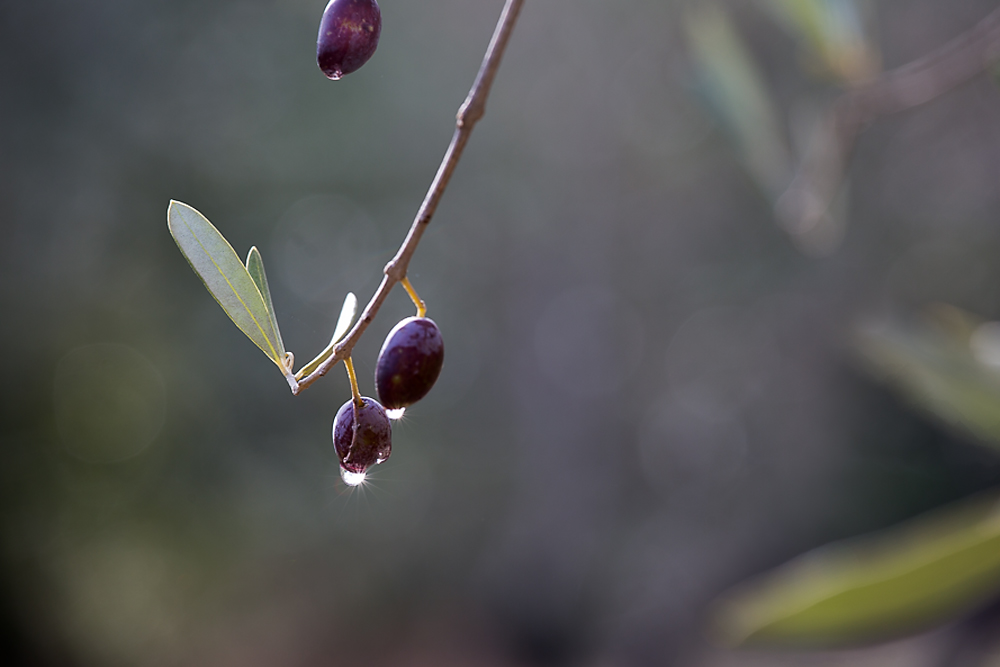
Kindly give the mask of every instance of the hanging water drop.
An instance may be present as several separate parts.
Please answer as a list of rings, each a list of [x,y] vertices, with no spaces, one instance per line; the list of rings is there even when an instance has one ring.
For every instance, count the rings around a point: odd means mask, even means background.
[[[341,477],[345,484],[351,487],[355,487],[363,484],[366,478],[366,472],[352,472],[342,467],[340,470]]]
[[[386,409],[386,413],[387,417],[391,420],[398,420],[402,418],[405,412],[406,408],[404,407],[393,409]]]

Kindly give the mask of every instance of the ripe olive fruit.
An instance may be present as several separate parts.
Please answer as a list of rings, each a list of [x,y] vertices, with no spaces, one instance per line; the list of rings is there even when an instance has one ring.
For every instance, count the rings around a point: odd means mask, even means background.
[[[423,398],[431,389],[439,375],[444,359],[443,339],[437,326],[431,319],[420,317],[410,317],[399,322],[389,333],[378,356],[375,375],[377,393],[384,406],[390,410],[400,410]]]
[[[356,483],[360,482],[369,467],[380,463],[387,459],[391,452],[391,424],[382,405],[373,399],[362,396],[362,406],[356,406],[353,400],[349,400],[339,409],[334,420],[332,432],[334,444],[343,472],[355,475]],[[344,480],[348,481],[348,476],[344,474]]]
[[[378,44],[381,30],[380,8],[375,0],[330,0],[322,16],[317,43],[317,59],[320,68],[329,79],[336,80],[358,69],[368,61],[375,51]]]

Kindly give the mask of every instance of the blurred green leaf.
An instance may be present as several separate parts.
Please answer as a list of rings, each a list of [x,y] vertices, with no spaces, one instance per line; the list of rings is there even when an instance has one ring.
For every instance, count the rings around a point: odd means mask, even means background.
[[[335,346],[348,331],[354,319],[357,309],[357,297],[350,291],[346,296],[331,341],[323,351],[296,373],[295,378],[300,380],[314,371],[327,359],[332,355]]]
[[[284,350],[283,342],[278,324],[268,283],[261,255],[255,245],[250,250],[247,257],[246,266],[247,270],[262,296],[266,307],[270,317],[270,322],[276,337],[278,350]]]
[[[785,25],[790,29],[795,31],[800,38],[809,43],[818,51],[822,51],[824,42],[824,34],[827,29],[827,13],[824,0],[765,0],[764,6]]]
[[[996,495],[964,502],[876,535],[818,549],[785,565],[729,595],[720,604],[717,617],[719,629],[724,639],[733,644],[787,644],[805,646],[830,646],[875,642],[917,632],[974,610],[1000,593],[1000,507]]]
[[[276,364],[284,371],[284,350],[271,319],[271,314],[256,283],[229,243],[213,225],[199,212],[186,204],[172,200],[168,209],[168,228],[183,254],[209,291],[237,326]]]
[[[711,3],[701,3],[685,15],[685,26],[694,59],[702,77],[707,97],[725,127],[733,137],[748,169],[761,188],[774,198],[783,192],[791,178],[792,171],[790,159],[778,118],[762,76],[749,52],[725,11]]]
[[[939,419],[972,435],[979,441],[994,447],[1000,447],[1000,373],[995,366],[986,365],[974,353],[969,341],[980,325],[972,317],[950,306],[938,306],[935,310],[936,323],[920,325],[883,324],[864,328],[858,335],[858,349],[871,370],[896,387],[912,401]]]
[[[794,35],[813,53],[815,62],[840,80],[847,82],[856,82],[875,76],[879,66],[878,59],[865,34],[863,17],[856,0],[765,0],[764,6]]]

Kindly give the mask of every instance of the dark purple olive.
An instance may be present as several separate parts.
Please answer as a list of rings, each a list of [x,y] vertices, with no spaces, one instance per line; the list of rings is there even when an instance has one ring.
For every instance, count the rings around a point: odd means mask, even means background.
[[[378,44],[381,30],[381,18],[379,6],[375,0],[330,0],[322,16],[317,43],[317,59],[320,68],[329,79],[336,80],[358,69],[368,61],[375,51]]]
[[[434,385],[442,367],[444,355],[443,339],[437,325],[428,318],[410,317],[399,322],[389,333],[379,353],[375,374],[375,382],[378,395],[384,406],[391,412],[407,407],[424,397]]]
[[[391,425],[383,407],[374,399],[362,397],[362,407],[355,406],[353,399],[346,402],[338,411],[334,421],[332,433],[335,447],[340,463],[344,480],[350,484],[357,484],[361,482],[367,469],[386,460],[391,452]]]

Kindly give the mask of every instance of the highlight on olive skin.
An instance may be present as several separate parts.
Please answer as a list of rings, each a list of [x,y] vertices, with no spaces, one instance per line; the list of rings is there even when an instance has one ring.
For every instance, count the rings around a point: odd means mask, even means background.
[[[317,43],[317,60],[320,68],[329,79],[338,80],[344,76],[357,70],[369,60],[377,48],[381,30],[381,19],[380,8],[375,0],[330,0],[322,16]]]
[[[355,485],[363,482],[365,474],[370,467],[386,460],[391,453],[391,424],[382,405],[373,399],[366,397],[361,397],[362,406],[357,406],[352,398],[341,406],[334,420],[332,432],[334,445],[340,462],[342,476],[348,484]]]
[[[443,364],[444,354],[443,340],[439,329],[432,319],[421,317],[410,317],[399,322],[389,333],[379,353],[375,374],[376,389],[380,400],[392,417],[402,415],[401,410],[411,405],[426,396],[437,380]]]

